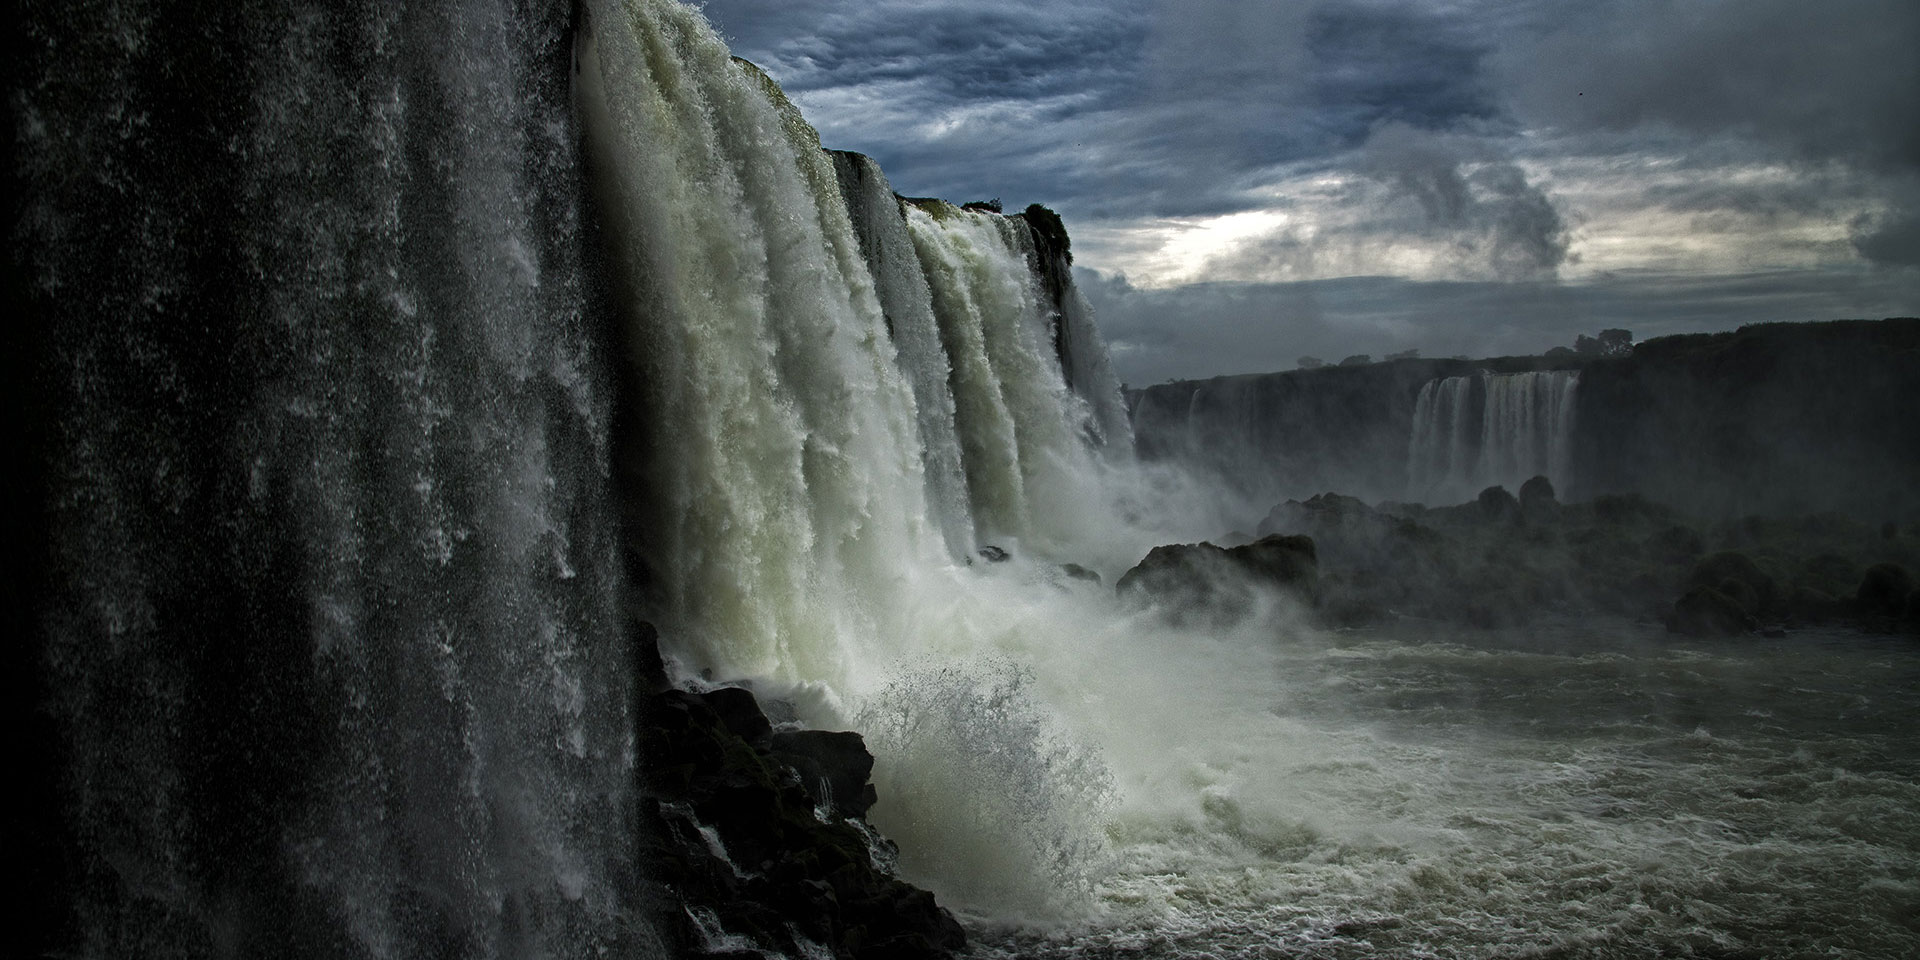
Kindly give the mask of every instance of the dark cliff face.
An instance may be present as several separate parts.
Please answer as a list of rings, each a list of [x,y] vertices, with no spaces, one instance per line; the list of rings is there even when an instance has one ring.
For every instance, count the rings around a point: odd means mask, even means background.
[[[1184,459],[1235,494],[1265,507],[1281,500],[1335,490],[1369,500],[1400,499],[1406,489],[1408,446],[1414,409],[1421,387],[1432,380],[1482,371],[1516,372],[1548,366],[1543,358],[1500,358],[1488,360],[1416,359],[1166,383],[1139,390],[1129,397],[1138,450],[1145,459]]]
[[[1075,366],[1071,351],[1071,341],[1065,323],[1072,259],[1069,236],[1061,219],[1053,210],[1039,204],[1030,204],[1024,211],[1013,216],[1027,224],[1035,246],[1035,271],[1041,282],[1051,305],[1050,334],[1055,354],[1070,388],[1080,388],[1073,382]]]
[[[1920,470],[1920,319],[1756,325],[1728,333],[1663,338],[1642,343],[1629,357],[1610,359],[1522,357],[1484,360],[1414,360],[1167,383],[1134,392],[1129,398],[1139,451],[1148,458],[1185,460],[1238,496],[1258,504],[1334,490],[1370,500],[1400,499],[1408,487],[1408,448],[1417,396],[1426,382],[1457,375],[1579,368],[1566,494],[1579,500],[1599,494],[1637,492],[1701,517],[1834,510],[1873,520],[1911,520],[1920,510],[1911,490]]]
[[[1578,495],[1634,491],[1704,517],[1837,511],[1869,520],[1920,518],[1920,500],[1912,493],[1920,473],[1920,319],[1755,325],[1727,333],[1670,337],[1644,343],[1630,358],[1591,364],[1582,375],[1574,448]]]

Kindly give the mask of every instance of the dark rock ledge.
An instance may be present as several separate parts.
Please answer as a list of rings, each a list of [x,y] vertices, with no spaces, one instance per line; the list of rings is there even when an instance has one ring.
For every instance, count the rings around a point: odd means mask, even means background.
[[[669,686],[652,625],[639,624],[636,660],[644,689],[635,707],[641,788],[639,807],[641,858],[662,890],[661,926],[683,957],[760,957],[771,951],[795,958],[830,955],[841,960],[899,960],[949,957],[966,943],[961,927],[930,893],[891,876],[895,847],[866,824],[863,816],[877,798],[868,778],[874,762],[858,733],[799,730],[776,732],[753,693],[739,686],[693,691]]]
[[[1117,593],[1153,602],[1174,622],[1232,622],[1253,611],[1256,592],[1291,594],[1305,614],[1328,628],[1357,627],[1399,620],[1489,629],[1519,628],[1544,618],[1625,617],[1696,637],[1779,636],[1807,625],[1920,635],[1920,524],[1868,524],[1838,513],[1745,517],[1712,525],[1636,494],[1604,495],[1585,502],[1561,503],[1547,478],[1536,476],[1522,485],[1518,497],[1495,485],[1463,504],[1441,507],[1385,502],[1375,505],[1333,492],[1277,504],[1249,535],[1234,532],[1213,543],[1158,546],[1118,580]]]

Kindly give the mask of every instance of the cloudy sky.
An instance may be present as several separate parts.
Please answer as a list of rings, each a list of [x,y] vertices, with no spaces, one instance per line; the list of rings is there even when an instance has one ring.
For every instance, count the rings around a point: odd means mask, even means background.
[[[1920,5],[1910,0],[1474,0],[1274,2],[1219,0],[710,0],[703,9],[734,50],[772,73],[832,146],[874,155],[902,194],[1049,204],[1067,220],[1083,287],[1095,306],[1121,376],[1130,382],[1292,368],[1298,357],[1419,350],[1428,356],[1534,353],[1604,327],[1628,327],[1640,338],[1759,322],[1920,314]]]

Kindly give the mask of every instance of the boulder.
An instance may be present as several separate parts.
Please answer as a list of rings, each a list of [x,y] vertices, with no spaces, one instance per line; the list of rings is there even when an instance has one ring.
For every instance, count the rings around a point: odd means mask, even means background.
[[[751,691],[742,687],[721,687],[702,693],[689,695],[702,701],[728,730],[748,743],[757,747],[766,746],[772,733],[771,724]]]
[[[1223,548],[1209,542],[1158,546],[1117,581],[1116,590],[1120,595],[1141,597],[1174,607],[1177,612],[1202,614],[1209,619],[1231,619],[1245,614],[1253,607],[1253,589],[1263,587],[1280,589],[1310,604],[1318,600],[1318,560],[1313,539],[1299,535],[1273,535],[1243,546]]]
[[[1904,566],[1892,563],[1879,563],[1868,568],[1855,593],[1856,604],[1863,615],[1899,617],[1904,614],[1908,596],[1915,590],[1915,578]]]
[[[1790,592],[1786,602],[1786,612],[1795,620],[1812,623],[1824,622],[1841,618],[1845,615],[1847,604],[1839,598],[1813,587],[1799,585]]]
[[[1072,579],[1089,581],[1097,584],[1102,582],[1102,578],[1098,572],[1074,563],[1062,563],[1059,569],[1068,577]]]
[[[1863,571],[1857,563],[1847,557],[1833,553],[1822,553],[1802,562],[1794,583],[1834,596],[1842,596],[1854,591],[1861,582]]]
[[[1686,592],[1676,603],[1665,621],[1668,631],[1699,637],[1732,636],[1750,634],[1757,629],[1757,622],[1736,601],[1712,587],[1696,587]]]
[[[665,661],[659,645],[659,632],[652,623],[645,621],[635,621],[631,633],[631,643],[633,654],[633,672],[637,687],[641,692],[654,693],[668,689],[672,685],[666,671]]]
[[[863,739],[859,733],[808,730],[773,733],[770,746],[773,756],[796,770],[815,797],[840,817],[863,817],[877,799],[875,788],[869,783],[875,760],[865,747]]]
[[[1545,475],[1536,475],[1522,484],[1518,497],[1521,514],[1530,523],[1546,523],[1557,518],[1560,506],[1550,481]]]
[[[636,703],[639,854],[649,866],[647,882],[660,888],[650,899],[662,907],[653,919],[678,956],[712,955],[715,944],[742,937],[752,945],[731,955],[831,956],[837,960],[887,960],[904,957],[943,960],[965,946],[964,931],[930,894],[890,875],[895,849],[858,819],[875,799],[869,780],[873,760],[857,732],[772,731],[751,690],[736,686],[701,692],[672,689],[642,695]]]
[[[1494,523],[1504,523],[1517,521],[1523,516],[1520,502],[1502,486],[1496,485],[1484,489],[1476,498],[1477,515],[1484,521]]]
[[[1711,587],[1717,591],[1729,580],[1739,581],[1752,591],[1754,613],[1773,609],[1778,593],[1774,579],[1765,572],[1746,554],[1735,551],[1723,551],[1705,557],[1696,564],[1686,581],[1687,587]]]
[[[1278,534],[1303,534],[1323,536],[1368,525],[1376,519],[1376,511],[1357,498],[1330,492],[1316,495],[1306,501],[1290,500],[1274,506],[1256,528],[1255,537],[1262,538]]]
[[[1745,580],[1729,576],[1714,587],[1720,594],[1737,603],[1744,612],[1750,616],[1756,615],[1760,610],[1760,598],[1752,586]]]
[[[1229,559],[1264,583],[1287,588],[1304,597],[1311,598],[1318,579],[1317,553],[1313,539],[1303,535],[1272,535],[1242,546],[1232,548],[1226,551]]]

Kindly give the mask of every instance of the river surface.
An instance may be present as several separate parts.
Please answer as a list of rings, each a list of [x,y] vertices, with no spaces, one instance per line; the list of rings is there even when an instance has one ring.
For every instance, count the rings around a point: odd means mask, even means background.
[[[1909,639],[1831,632],[1731,641],[1680,640],[1647,625],[1568,623],[1511,635],[1397,630],[1273,636],[1265,674],[1240,670],[1236,688],[1180,708],[1193,724],[1146,747],[1175,753],[1159,766],[1115,759],[1117,807],[1107,829],[1110,859],[1093,886],[1091,920],[1007,931],[975,916],[978,956],[1307,957],[1920,957],[1920,648]]]

